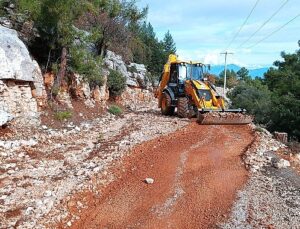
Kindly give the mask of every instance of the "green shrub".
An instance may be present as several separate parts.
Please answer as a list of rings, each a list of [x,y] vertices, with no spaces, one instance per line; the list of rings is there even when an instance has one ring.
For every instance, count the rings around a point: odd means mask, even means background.
[[[257,132],[261,132],[261,133],[265,132],[263,128],[258,126],[256,127],[255,128],[256,133]]]
[[[83,79],[87,81],[91,87],[98,85],[98,86],[102,86],[104,81],[103,82],[103,78],[101,74],[102,70],[101,65],[101,58],[97,57],[92,54],[86,49],[82,47],[75,46],[70,49],[70,63],[69,70],[76,73],[80,74],[83,78]]]
[[[146,83],[150,82],[152,86],[157,86],[159,83],[159,75],[157,74],[152,74],[149,72],[147,72],[145,78],[145,83]]]
[[[128,71],[134,73],[138,73],[136,66],[132,65],[134,66],[130,66],[130,68],[128,65],[127,69]]]
[[[51,90],[51,92],[52,96],[56,97],[56,95],[57,97],[60,91],[60,88],[56,86],[53,86]]]
[[[62,121],[66,119],[70,119],[72,116],[72,112],[68,111],[57,111],[54,115],[55,119],[60,120],[58,121]]]
[[[126,78],[122,76],[123,75],[119,72],[114,70],[110,70],[110,73],[108,77],[107,84],[109,91],[111,96],[114,97],[120,96],[125,89],[126,87]]]
[[[271,93],[268,88],[263,85],[258,85],[254,86],[254,85],[247,84],[243,82],[234,88],[228,95],[232,102],[232,108],[241,108],[246,109],[248,113],[255,116],[255,123],[266,124],[270,121],[271,105]]]
[[[123,112],[121,108],[115,105],[112,105],[108,110],[108,112],[114,115],[118,116],[122,114]]]

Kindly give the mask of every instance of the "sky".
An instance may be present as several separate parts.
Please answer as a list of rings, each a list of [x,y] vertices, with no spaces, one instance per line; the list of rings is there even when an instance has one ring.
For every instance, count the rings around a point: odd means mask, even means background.
[[[177,53],[181,59],[190,60],[201,61],[206,64],[214,64],[212,65],[224,64],[224,56],[219,54],[227,50],[235,54],[228,56],[228,63],[235,64],[249,68],[270,67],[275,60],[280,60],[280,54],[282,50],[288,53],[294,53],[298,48],[298,40],[300,40],[300,16],[281,30],[259,44],[251,48],[251,46],[261,40],[296,16],[300,14],[300,0],[260,0],[253,12],[248,21],[234,41],[231,46],[227,49],[228,46],[241,27],[257,0],[184,0],[162,1],[164,0],[138,0],[139,7],[149,6],[149,12],[146,20],[151,23],[159,39],[163,39],[165,33],[169,30],[172,35],[177,47]],[[245,41],[269,18],[277,11],[282,4],[288,2],[277,15],[260,31],[250,40],[244,46],[238,47]]]

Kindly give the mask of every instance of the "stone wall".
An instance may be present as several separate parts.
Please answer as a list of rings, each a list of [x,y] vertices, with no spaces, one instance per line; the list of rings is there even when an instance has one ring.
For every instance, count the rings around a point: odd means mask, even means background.
[[[0,80],[0,110],[4,111],[10,114],[14,117],[14,124],[25,124],[34,125],[39,124],[40,120],[39,121],[39,116],[37,100],[32,96],[32,90],[29,82],[10,80]]]

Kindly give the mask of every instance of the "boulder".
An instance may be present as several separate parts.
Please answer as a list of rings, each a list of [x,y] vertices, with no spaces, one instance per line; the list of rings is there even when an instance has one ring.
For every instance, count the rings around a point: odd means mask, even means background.
[[[284,159],[282,159],[276,160],[276,158],[273,162],[273,165],[274,167],[279,169],[284,168],[290,167],[290,162]]]
[[[39,123],[39,118],[38,105],[43,104],[42,100],[46,99],[46,93],[44,85],[44,80],[38,63],[32,59],[24,43],[20,40],[16,31],[2,26],[0,24],[0,104],[0,109],[8,113],[13,115],[16,121],[15,123],[29,124],[33,124],[35,125]]]
[[[129,69],[134,69],[137,73],[144,74],[148,71],[147,70],[144,64],[131,63],[128,65]]]
[[[107,49],[106,57],[105,55],[104,62],[109,69],[111,69],[119,71],[124,77],[128,77],[127,67],[126,66],[120,55],[116,55],[115,53],[108,50]]]
[[[27,49],[25,45],[18,37],[18,33],[14,30],[4,27],[0,25],[0,70],[1,68],[0,75],[0,79],[10,79],[22,81],[33,82],[42,82],[43,78],[39,67],[36,61],[32,60]]]
[[[1,127],[8,124],[9,122],[13,120],[14,117],[8,113],[4,111],[0,110],[0,125]]]
[[[146,77],[147,70],[145,66],[146,65],[141,64],[131,63],[128,65],[126,65],[121,56],[115,54],[115,53],[108,50],[104,59],[104,62],[107,68],[119,71],[126,79],[126,83],[128,86],[135,87],[140,87],[144,88],[148,86],[147,84]]]
[[[153,184],[154,183],[154,179],[152,178],[145,178],[144,182],[147,184]]]

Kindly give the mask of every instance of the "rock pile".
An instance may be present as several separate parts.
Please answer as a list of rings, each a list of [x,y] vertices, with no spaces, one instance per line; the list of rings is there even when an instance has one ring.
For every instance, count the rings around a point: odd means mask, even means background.
[[[255,133],[255,141],[247,151],[244,156],[244,161],[248,167],[249,167],[252,172],[256,172],[261,169],[265,166],[272,165],[272,157],[270,157],[269,152],[275,152],[279,149],[282,148],[286,148],[286,145],[274,139],[271,133],[266,130],[262,128],[256,128],[253,124],[253,128],[257,130]]]
[[[290,166],[290,162],[281,158],[276,152],[280,149],[285,149],[285,145],[272,138],[272,135],[264,129],[253,126],[256,131],[255,136],[256,139],[244,155],[244,160],[251,172],[249,180],[243,189],[239,192],[229,220],[219,227],[228,229],[233,228],[297,228],[300,224],[300,214],[299,210],[300,204],[300,177]]]

